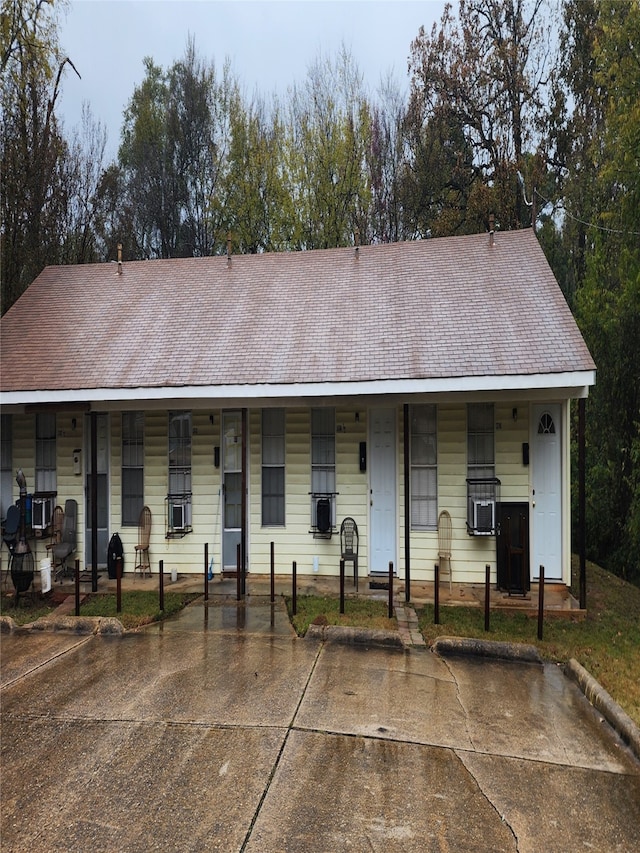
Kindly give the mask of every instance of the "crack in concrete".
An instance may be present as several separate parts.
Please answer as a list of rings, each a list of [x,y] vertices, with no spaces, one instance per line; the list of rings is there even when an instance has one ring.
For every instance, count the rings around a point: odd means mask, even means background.
[[[449,662],[446,657],[441,658],[450,674],[456,689],[456,698],[464,714],[465,732],[473,750],[476,749],[469,727],[469,713],[462,700],[460,686],[457,678]]]
[[[513,827],[505,815],[500,812],[490,797],[484,790],[476,776],[466,764],[456,749],[451,750],[456,756],[458,760],[475,785],[481,795],[499,819],[501,823],[505,825],[514,840],[515,848],[515,853],[519,852],[519,844],[518,837]]]
[[[295,728],[295,721],[307,692],[310,682],[314,674],[319,658],[325,644],[321,644],[314,659],[306,681],[301,691],[299,700],[295,708],[291,719],[287,727],[279,750],[268,777],[263,791],[255,810],[240,849],[239,853],[244,853],[249,842],[255,825],[267,796],[285,750],[291,733]]]

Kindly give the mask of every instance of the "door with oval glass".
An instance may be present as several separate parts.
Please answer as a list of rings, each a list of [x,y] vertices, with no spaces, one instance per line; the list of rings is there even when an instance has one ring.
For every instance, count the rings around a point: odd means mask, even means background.
[[[545,580],[562,580],[562,501],[561,408],[559,404],[537,405],[532,408],[532,504],[533,518],[532,579],[537,580],[539,576],[539,566],[543,564],[545,571]]]

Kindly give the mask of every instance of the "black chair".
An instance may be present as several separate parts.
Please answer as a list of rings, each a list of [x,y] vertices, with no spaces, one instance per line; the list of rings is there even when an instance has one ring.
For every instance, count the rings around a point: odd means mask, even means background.
[[[55,572],[55,581],[65,575],[67,571],[66,561],[76,551],[77,523],[77,502],[71,498],[65,501],[64,518],[61,541],[53,546],[52,550],[53,556],[53,568]]]
[[[13,555],[18,539],[18,535],[20,523],[20,508],[15,504],[8,507],[3,527],[3,541],[9,552],[9,559],[6,571],[4,577],[4,582],[7,586],[10,572]]]
[[[359,538],[357,525],[354,519],[350,517],[347,517],[342,521],[340,530],[341,558],[345,563],[349,561],[353,562],[354,584],[357,591],[358,587],[358,560]]]

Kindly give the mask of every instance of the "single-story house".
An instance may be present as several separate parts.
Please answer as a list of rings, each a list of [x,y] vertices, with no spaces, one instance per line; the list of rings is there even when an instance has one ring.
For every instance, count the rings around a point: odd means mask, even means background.
[[[205,542],[215,571],[237,569],[238,553],[245,572],[269,573],[272,541],[278,570],[338,575],[341,521],[350,516],[358,525],[360,578],[394,570],[399,578],[432,579],[439,552],[438,521],[444,510],[451,518],[451,571],[454,582],[482,582],[489,564],[493,582],[508,588],[537,579],[541,564],[547,580],[570,584],[570,401],[587,397],[596,368],[532,229],[518,231],[311,251],[46,267],[1,320],[2,516],[18,496],[15,471],[22,468],[40,525],[47,524],[54,506],[77,500],[78,556],[83,567],[105,564],[108,539],[117,530],[125,546],[125,572],[132,570],[141,508],[148,505],[152,514],[150,553],[153,572],[163,559],[165,571],[202,572]]]

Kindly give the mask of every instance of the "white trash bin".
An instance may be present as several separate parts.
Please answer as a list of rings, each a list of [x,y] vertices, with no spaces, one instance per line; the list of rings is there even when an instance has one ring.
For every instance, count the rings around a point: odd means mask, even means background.
[[[171,582],[176,584],[177,580],[177,569],[172,567],[171,572]]]
[[[40,563],[41,591],[43,594],[48,593],[51,589],[51,563],[49,559],[43,559]]]

